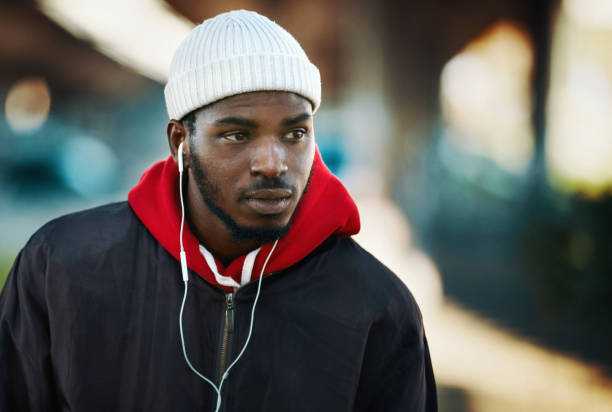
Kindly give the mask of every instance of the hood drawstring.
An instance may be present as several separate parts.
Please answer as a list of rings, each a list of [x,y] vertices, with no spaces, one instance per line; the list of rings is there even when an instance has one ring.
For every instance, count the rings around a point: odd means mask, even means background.
[[[241,282],[239,285],[232,277],[221,275],[219,272],[214,257],[204,246],[200,244],[198,249],[205,259],[218,284],[229,287],[238,288],[250,282],[251,280],[254,263],[257,256],[261,248],[258,248],[248,253],[244,260],[241,275]]]

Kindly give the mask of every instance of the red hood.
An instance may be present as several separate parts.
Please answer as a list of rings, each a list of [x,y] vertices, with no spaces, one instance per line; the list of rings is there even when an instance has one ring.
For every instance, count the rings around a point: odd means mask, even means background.
[[[324,164],[317,148],[315,155],[310,183],[295,212],[289,231],[279,242],[266,267],[265,274],[282,270],[300,261],[331,235],[350,236],[359,232],[360,224],[357,207],[346,189]],[[139,182],[128,194],[129,204],[142,222],[166,250],[180,262],[179,234],[181,214],[178,185],[179,181],[178,167],[171,156],[165,161],[159,162],[143,173]],[[183,241],[189,267],[209,282],[231,292],[231,288],[219,285],[199,249],[199,242],[189,229],[189,225],[184,225]],[[216,261],[220,275],[230,276],[239,282],[245,255],[234,260],[226,269],[217,259]],[[251,281],[259,278],[262,266],[272,247],[272,242],[262,246],[254,265]],[[180,267],[177,263],[177,276],[180,276]]]

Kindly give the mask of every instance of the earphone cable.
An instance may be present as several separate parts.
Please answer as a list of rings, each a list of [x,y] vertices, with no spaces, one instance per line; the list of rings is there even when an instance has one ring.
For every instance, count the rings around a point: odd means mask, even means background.
[[[182,348],[186,362],[193,372],[202,379],[211,385],[217,394],[217,405],[215,412],[219,411],[221,404],[221,392],[223,384],[229,375],[229,372],[242,356],[246,350],[251,338],[253,329],[255,312],[256,307],[261,291],[261,285],[265,269],[269,260],[277,245],[278,238],[274,243],[262,267],[261,271],[256,294],[251,311],[251,319],[246,340],[239,354],[229,366],[223,375],[218,388],[210,379],[209,379],[195,369],[189,360],[186,349],[183,330],[182,320],[184,307],[186,302],[188,287],[188,281],[184,280],[185,289],[183,299],[180,310],[179,319],[179,325]]]
[[[262,267],[255,297],[251,311],[251,319],[246,340],[239,354],[229,366],[223,375],[218,387],[208,378],[196,370],[188,358],[184,336],[183,327],[183,313],[186,302],[188,290],[188,273],[186,255],[183,245],[183,233],[185,218],[185,210],[183,196],[183,168],[182,159],[183,153],[182,149],[183,143],[179,144],[179,189],[181,209],[180,240],[180,248],[181,268],[184,284],[184,293],[179,315],[179,328],[182,348],[185,360],[190,369],[199,377],[208,383],[214,389],[217,394],[217,402],[215,412],[220,410],[222,399],[221,392],[224,381],[229,376],[229,372],[243,355],[250,341],[253,329],[255,312],[256,306],[259,299],[264,272],[269,260],[277,245],[278,238],[274,243]]]

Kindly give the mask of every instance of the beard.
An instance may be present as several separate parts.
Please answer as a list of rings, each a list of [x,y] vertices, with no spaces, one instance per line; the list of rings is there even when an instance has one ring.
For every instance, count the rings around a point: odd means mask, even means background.
[[[218,187],[209,179],[207,172],[200,162],[195,158],[193,148],[190,148],[189,156],[196,184],[205,203],[211,212],[220,219],[229,230],[232,237],[237,242],[254,240],[261,244],[271,242],[284,236],[289,229],[293,216],[287,224],[281,227],[273,228],[269,228],[253,227],[240,224],[228,214],[218,205],[216,201],[219,191]],[[287,184],[279,177],[261,182],[248,189],[252,190],[255,189],[273,188],[291,189],[295,192],[294,188]],[[306,193],[307,184],[302,194]]]

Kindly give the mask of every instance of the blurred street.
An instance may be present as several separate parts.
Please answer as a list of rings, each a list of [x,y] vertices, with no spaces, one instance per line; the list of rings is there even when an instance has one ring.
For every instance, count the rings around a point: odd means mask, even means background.
[[[463,307],[452,300],[442,296],[441,281],[434,263],[410,243],[410,230],[408,224],[391,201],[380,198],[358,201],[363,227],[356,239],[403,279],[415,297],[422,311],[439,390],[440,410],[450,412],[520,411],[531,412],[604,412],[612,409],[612,381],[600,368],[528,340],[491,320]]]

